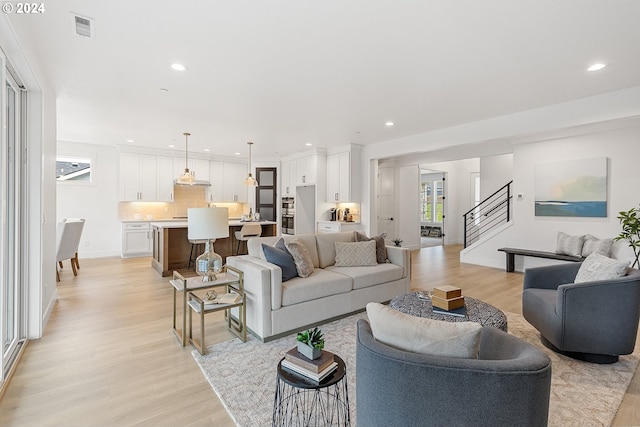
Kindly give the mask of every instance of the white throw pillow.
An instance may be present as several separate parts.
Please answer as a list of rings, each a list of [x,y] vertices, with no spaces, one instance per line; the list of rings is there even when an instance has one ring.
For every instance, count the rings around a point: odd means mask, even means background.
[[[577,257],[582,257],[582,250],[584,242],[584,236],[571,236],[566,234],[562,232],[558,232],[557,239],[557,246],[556,253],[559,254],[569,255]]]
[[[449,322],[414,316],[406,314],[379,303],[369,303],[366,308],[373,335],[376,340],[401,350],[430,355],[459,358],[478,358],[482,325],[475,322]]]
[[[364,242],[335,242],[335,250],[336,254],[335,265],[337,267],[368,266],[373,266],[377,265],[376,246],[376,242],[372,240]]]
[[[609,280],[624,276],[626,274],[629,263],[628,261],[622,261],[606,257],[597,253],[593,253],[586,258],[583,262],[575,278],[574,283],[590,282],[600,280]]]
[[[582,250],[582,256],[587,257],[593,253],[598,253],[609,258],[611,251],[614,241],[613,239],[598,239],[597,237],[587,234],[584,239],[584,242]]]

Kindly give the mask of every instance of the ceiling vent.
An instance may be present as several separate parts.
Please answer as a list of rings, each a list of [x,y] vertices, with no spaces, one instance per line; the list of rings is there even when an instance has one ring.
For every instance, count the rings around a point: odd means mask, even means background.
[[[94,30],[95,26],[94,20],[92,18],[84,17],[73,13],[74,21],[74,28],[76,35],[86,37],[93,38],[95,34]]]

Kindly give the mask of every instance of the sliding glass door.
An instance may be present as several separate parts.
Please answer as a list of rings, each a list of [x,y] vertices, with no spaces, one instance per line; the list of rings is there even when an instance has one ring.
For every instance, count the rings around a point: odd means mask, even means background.
[[[25,257],[21,255],[23,249],[21,242],[25,241],[25,226],[24,222],[26,198],[26,167],[23,161],[22,124],[23,92],[9,70],[4,68],[4,91],[1,102],[3,113],[1,118],[3,131],[1,136],[0,187],[2,201],[0,213],[1,231],[0,236],[0,258],[2,262],[0,266],[0,329],[2,381],[4,381],[26,336],[25,297],[26,279],[23,275]],[[0,62],[4,63],[4,58],[0,55]]]

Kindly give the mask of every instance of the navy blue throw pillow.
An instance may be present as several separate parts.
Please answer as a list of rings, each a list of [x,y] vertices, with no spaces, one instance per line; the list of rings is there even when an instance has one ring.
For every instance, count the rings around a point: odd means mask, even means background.
[[[286,248],[283,239],[280,239],[274,247],[263,243],[262,246],[263,252],[267,261],[280,267],[282,271],[282,282],[284,282],[298,276],[297,271],[293,257]]]

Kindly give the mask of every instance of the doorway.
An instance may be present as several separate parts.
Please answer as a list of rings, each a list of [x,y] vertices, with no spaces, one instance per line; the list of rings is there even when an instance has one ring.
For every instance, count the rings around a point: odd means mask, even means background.
[[[271,168],[256,168],[256,175],[258,183],[256,190],[256,213],[260,213],[260,219],[268,221],[276,221],[277,193],[276,185],[277,181],[276,168],[269,167]]]
[[[444,204],[446,199],[445,194],[445,188],[446,178],[444,172],[430,169],[420,168],[420,236],[421,248],[436,246],[440,246],[444,244],[445,216]]]

